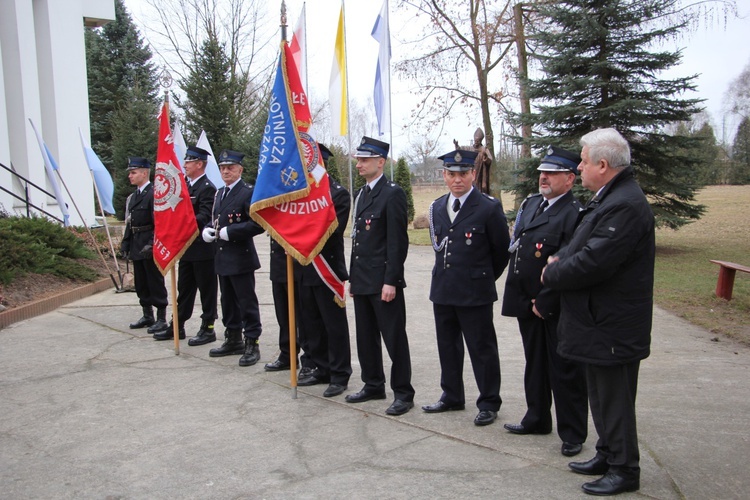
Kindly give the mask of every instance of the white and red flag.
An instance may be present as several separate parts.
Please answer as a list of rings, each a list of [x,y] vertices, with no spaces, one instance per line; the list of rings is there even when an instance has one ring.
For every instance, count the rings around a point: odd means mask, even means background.
[[[174,149],[173,140],[169,124],[168,102],[165,101],[158,117],[160,122],[154,183],[154,236],[153,255],[156,265],[165,276],[198,235],[198,229],[186,182]]]

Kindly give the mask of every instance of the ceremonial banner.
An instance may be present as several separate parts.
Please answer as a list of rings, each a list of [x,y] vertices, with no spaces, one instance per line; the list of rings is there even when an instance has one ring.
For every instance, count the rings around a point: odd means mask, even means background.
[[[160,123],[154,183],[154,236],[153,255],[156,265],[165,276],[198,235],[198,229],[186,182],[175,153],[169,122],[168,104],[165,100],[158,118]]]
[[[381,136],[390,131],[391,116],[390,91],[390,66],[391,50],[388,18],[388,0],[384,0],[381,11],[377,18],[371,34],[379,44],[379,53],[375,79],[374,92],[373,96],[378,124],[379,135]]]
[[[179,162],[180,168],[184,175],[184,160],[185,154],[187,150],[187,146],[185,141],[180,127],[179,122],[175,122],[173,129],[173,145],[176,157]]]
[[[219,172],[219,165],[216,161],[216,157],[214,155],[214,151],[211,147],[211,145],[208,141],[208,137],[205,130],[201,130],[201,135],[198,139],[196,146],[209,152],[211,154],[206,161],[206,176],[216,188],[224,185],[224,179],[221,178],[221,172]]]
[[[347,79],[345,42],[344,19],[344,8],[342,3],[335,42],[334,53],[334,57],[329,85],[329,101],[331,106],[332,128],[333,133],[340,136],[346,136],[348,132],[348,125],[347,121],[348,113]]]
[[[261,149],[259,173],[254,190],[250,214],[288,253],[303,265],[309,264],[319,252],[338,224],[330,193],[329,181],[317,143],[309,133],[311,118],[307,98],[302,86],[288,46],[282,42],[282,50],[267,123]]]

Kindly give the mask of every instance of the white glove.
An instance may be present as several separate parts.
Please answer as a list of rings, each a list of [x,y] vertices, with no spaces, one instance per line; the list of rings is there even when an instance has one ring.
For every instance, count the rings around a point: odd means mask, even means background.
[[[208,243],[212,242],[216,240],[216,230],[211,227],[206,226],[202,232],[202,237],[204,241]]]
[[[219,233],[219,238],[226,241],[229,241],[229,239],[227,227],[222,227]]]

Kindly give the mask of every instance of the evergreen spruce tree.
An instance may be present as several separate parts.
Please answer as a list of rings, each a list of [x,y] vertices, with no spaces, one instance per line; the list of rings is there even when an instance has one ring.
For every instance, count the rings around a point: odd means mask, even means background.
[[[750,184],[750,120],[746,116],[742,121],[738,127],[733,143],[732,150],[732,166],[728,181],[732,184]]]
[[[398,160],[396,169],[394,173],[394,182],[400,186],[406,194],[408,219],[409,222],[413,221],[415,213],[414,203],[411,184],[411,175],[405,158],[402,157]]]
[[[218,152],[224,149],[239,149],[234,143],[239,130],[240,121],[236,115],[242,111],[237,108],[245,86],[242,79],[234,78],[231,65],[223,44],[210,32],[207,39],[202,43],[200,50],[196,52],[186,77],[179,82],[184,97],[174,94],[175,101],[184,113],[186,128],[197,135],[204,129],[214,150]]]
[[[156,72],[151,61],[152,54],[149,48],[145,45],[122,0],[115,0],[116,19],[101,28],[85,30],[91,142],[93,148],[115,178],[120,165],[115,163],[113,155],[113,130],[116,126],[113,122],[118,111],[127,105],[132,90],[136,85],[140,87],[140,93],[155,103],[157,98],[157,82]]]
[[[330,178],[334,180],[338,183],[343,185],[341,181],[341,174],[338,166],[338,162],[336,156],[332,155],[328,160],[327,171]]]
[[[522,122],[531,124],[535,130],[531,146],[543,153],[549,143],[579,151],[579,138],[595,128],[614,127],[630,142],[633,165],[637,172],[637,180],[649,199],[659,225],[677,228],[702,214],[705,207],[692,203],[698,185],[685,179],[679,172],[694,169],[699,160],[695,152],[702,142],[695,138],[668,134],[664,130],[664,124],[688,120],[698,109],[699,99],[681,99],[681,93],[694,88],[694,78],[660,79],[658,73],[679,64],[680,52],[657,50],[662,41],[676,35],[685,27],[685,23],[669,23],[670,16],[679,8],[679,0],[563,0],[538,4],[542,19],[533,35],[538,42],[537,58],[544,76],[528,82],[528,92],[535,110],[520,116]],[[526,164],[524,172],[513,189],[526,194],[536,191],[537,161]]]
[[[158,122],[156,118],[158,111],[158,106],[148,92],[137,85],[129,92],[129,96],[123,108],[116,111],[113,117],[113,145],[112,152],[115,169],[115,187],[113,203],[118,219],[124,220],[125,204],[127,196],[133,192],[134,188],[130,183],[127,174],[128,157],[135,156],[145,157],[151,162],[152,166],[151,178],[153,179],[158,139]]]

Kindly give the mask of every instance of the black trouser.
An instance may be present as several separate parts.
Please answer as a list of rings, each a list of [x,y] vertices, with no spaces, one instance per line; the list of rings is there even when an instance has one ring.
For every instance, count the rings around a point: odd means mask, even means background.
[[[164,278],[152,258],[133,261],[133,270],[136,292],[141,306],[145,307],[154,306],[158,308],[164,308],[168,305],[167,290],[164,283]]]
[[[192,317],[196,295],[199,290],[202,309],[201,319],[208,324],[213,324],[217,317],[217,297],[218,283],[214,268],[213,260],[193,261],[180,260],[178,267],[178,281],[177,285],[178,291],[177,303],[178,319],[181,325]]]
[[[300,286],[301,320],[300,329],[307,341],[313,361],[320,374],[324,376],[330,376],[330,382],[346,386],[352,373],[348,322],[345,308],[339,306],[334,300],[334,294],[326,285],[318,286]]]
[[[493,322],[493,303],[477,306],[467,307],[433,304],[438,350],[441,367],[441,386],[443,393],[441,400],[451,406],[465,403],[465,397],[463,380],[464,338],[468,350],[479,393],[476,403],[479,410],[499,411],[502,401],[499,394],[500,388],[500,364],[495,330]]]
[[[405,302],[402,288],[397,288],[395,298],[389,302],[381,302],[381,294],[363,295],[354,295],[354,301],[356,324],[356,336],[359,360],[361,368],[361,378],[365,385],[364,390],[375,392],[385,391],[385,377],[383,366],[381,336],[392,362],[391,373],[391,385],[395,398],[409,402],[414,399],[414,390],[411,384],[411,366],[408,340],[405,328]]]
[[[279,359],[291,364],[290,349],[289,324],[288,290],[286,282],[272,281],[272,292],[276,317],[279,328],[279,346],[280,352]],[[295,308],[296,328],[296,352],[298,354],[302,348],[304,353],[300,356],[301,365],[309,368],[314,368],[314,364],[309,354],[309,348],[301,328],[300,323],[299,283],[295,282],[294,296],[296,303]]]
[[[585,442],[588,428],[588,405],[586,383],[586,375],[584,365],[561,357],[557,352],[557,320],[545,320],[534,316],[530,318],[518,318],[526,362],[524,377],[524,385],[527,407],[526,414],[520,423],[528,430],[545,433],[552,430],[551,404],[553,395],[554,399],[558,435],[563,442],[578,444]]]
[[[260,337],[262,330],[257,296],[255,292],[255,282],[254,271],[246,273],[227,276],[219,276],[219,282],[221,290],[222,322],[227,330],[243,330],[245,338],[256,340]]]
[[[611,470],[619,472],[630,477],[638,477],[640,470],[635,405],[640,361],[627,364],[611,366],[586,365],[588,391],[593,421],[599,437],[596,446],[598,456],[606,458]]]

